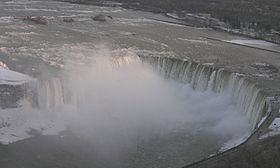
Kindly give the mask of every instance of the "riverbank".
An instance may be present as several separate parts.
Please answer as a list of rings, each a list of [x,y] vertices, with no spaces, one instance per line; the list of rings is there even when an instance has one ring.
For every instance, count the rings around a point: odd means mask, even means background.
[[[280,44],[280,33],[279,28],[277,24],[277,19],[272,17],[273,13],[277,11],[271,11],[271,18],[267,18],[270,16],[258,16],[257,13],[254,19],[249,17],[246,21],[247,15],[246,17],[242,16],[242,12],[236,13],[232,12],[228,16],[228,12],[226,8],[219,12],[219,5],[229,5],[225,2],[220,2],[213,7],[213,9],[209,11],[205,8],[209,2],[203,2],[203,5],[198,2],[175,2],[171,5],[167,5],[169,1],[162,3],[151,3],[149,4],[145,2],[139,1],[134,1],[132,2],[124,0],[114,0],[110,1],[104,0],[58,0],[61,1],[80,4],[103,6],[112,7],[122,7],[128,9],[144,11],[155,13],[159,13],[171,18],[181,21],[188,25],[196,27],[206,27],[211,28],[215,30],[229,33],[255,39],[268,41],[273,43]],[[252,7],[248,6],[234,7],[237,11],[241,8],[250,8],[256,13],[254,4]],[[193,3],[193,8],[189,9],[188,5],[185,5],[189,3]],[[273,5],[268,3],[267,7],[268,6]],[[183,6],[187,7],[186,9],[182,8]],[[251,21],[253,20],[261,20],[259,21]],[[240,2],[239,5],[244,4]],[[255,3],[259,6],[258,2]],[[249,14],[253,16],[253,13]],[[235,15],[238,15],[235,19]],[[180,8],[180,3],[182,5]],[[238,5],[238,2],[235,3]]]

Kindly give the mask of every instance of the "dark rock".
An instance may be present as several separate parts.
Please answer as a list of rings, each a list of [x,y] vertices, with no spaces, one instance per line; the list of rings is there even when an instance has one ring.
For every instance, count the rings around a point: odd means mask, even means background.
[[[63,19],[63,23],[64,22],[70,23],[75,21],[74,20],[72,17],[64,17]]]
[[[91,18],[95,21],[106,22],[106,16],[105,16],[101,14],[98,15],[94,17]]]
[[[28,132],[26,132],[30,135],[34,136],[38,136],[42,135],[41,131],[36,129],[30,128]]]
[[[0,109],[13,108],[15,108],[19,106],[20,100],[22,100],[24,98],[25,92],[24,85],[16,85],[0,84]]]
[[[36,83],[35,79],[32,78],[24,74],[13,71],[8,69],[8,67],[6,68],[1,68],[0,66],[0,109],[15,108],[19,108],[22,104],[22,100],[27,100],[31,103],[35,105],[36,105],[37,101],[37,94]],[[33,102],[34,99],[34,104]]]
[[[114,18],[112,16],[108,15],[107,17],[112,20]]]
[[[23,18],[23,20],[35,23],[35,24],[39,24],[46,25],[47,23],[47,19],[45,17],[39,16],[33,17],[31,16],[27,16]]]
[[[1,122],[0,123],[0,129],[3,128],[12,126],[11,125],[11,124],[3,121]]]

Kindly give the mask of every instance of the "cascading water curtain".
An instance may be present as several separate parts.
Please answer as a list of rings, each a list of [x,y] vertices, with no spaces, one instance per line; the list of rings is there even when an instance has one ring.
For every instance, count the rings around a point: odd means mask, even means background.
[[[249,81],[243,76],[239,74],[226,71],[222,68],[218,69],[213,67],[199,64],[191,61],[172,58],[163,57],[139,56],[143,63],[147,63],[149,64],[158,71],[166,78],[174,79],[181,82],[190,84],[194,90],[204,91],[208,90],[217,93],[225,93],[231,95],[236,104],[240,111],[244,112],[247,117],[252,125],[252,129],[254,129],[263,116],[263,112],[266,100],[266,97],[262,94],[260,90],[256,85]]]

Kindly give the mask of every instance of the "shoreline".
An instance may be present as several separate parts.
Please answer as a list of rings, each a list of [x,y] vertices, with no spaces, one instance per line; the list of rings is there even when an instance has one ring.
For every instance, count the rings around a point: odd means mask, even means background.
[[[192,22],[177,18],[168,15],[169,12],[164,10],[164,9],[153,7],[142,5],[139,4],[141,3],[119,3],[114,1],[98,1],[78,0],[56,0],[54,1],[66,2],[75,4],[90,5],[105,7],[121,7],[125,9],[128,9],[136,11],[150,12],[156,14],[161,14],[161,15],[175,20],[179,22],[174,22],[172,23],[181,25],[179,24],[196,28],[210,28],[214,30],[219,32],[223,32],[227,33],[231,35],[237,35],[241,37],[249,38],[255,40],[261,40],[279,45],[280,43],[280,39],[274,40],[269,39],[239,32],[236,31],[243,31],[240,29],[235,29],[218,26],[212,26],[205,23],[201,23],[201,20],[197,19],[192,20]],[[218,18],[213,18],[211,17],[206,19],[212,19],[216,20]],[[196,15],[195,13],[191,13],[191,14]],[[264,34],[268,35],[267,33]],[[157,19],[152,19],[155,20]]]

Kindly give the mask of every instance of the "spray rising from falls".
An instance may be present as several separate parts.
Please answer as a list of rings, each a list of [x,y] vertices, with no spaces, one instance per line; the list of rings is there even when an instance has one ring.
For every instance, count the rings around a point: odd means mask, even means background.
[[[32,136],[35,129],[37,134],[49,135],[56,134],[66,129],[82,138],[89,139],[95,148],[96,155],[102,156],[105,163],[113,160],[118,163],[127,165],[118,167],[160,167],[168,165],[177,167],[182,166],[199,158],[204,157],[217,151],[227,142],[242,138],[252,130],[252,126],[239,110],[246,111],[252,123],[259,119],[252,111],[261,111],[263,100],[258,89],[236,74],[231,74],[224,71],[185,61],[167,58],[153,57],[139,57],[130,53],[128,57],[96,56],[92,64],[86,67],[82,66],[63,73],[56,77],[38,81],[37,85],[38,109],[23,105],[24,109],[14,110],[13,114],[22,119],[21,125],[11,123],[15,132],[11,131],[8,126],[0,129],[5,131],[2,137],[6,137],[5,142],[12,142]],[[8,139],[10,134],[17,134],[21,138]],[[23,113],[16,113],[19,111],[25,111],[28,115],[23,117]],[[153,70],[158,69],[161,75]],[[189,153],[186,151],[194,151]]]
[[[194,90],[204,91],[208,90],[217,93],[222,93],[230,95],[238,108],[241,112],[245,113],[251,124],[254,129],[257,126],[261,119],[264,115],[264,109],[266,100],[265,96],[261,93],[260,89],[254,84],[248,81],[243,75],[236,73],[232,73],[225,70],[221,68],[220,69],[205,65],[202,65],[191,61],[172,58],[160,57],[149,57],[145,56],[140,58],[143,62],[151,64],[154,68],[158,70],[164,77],[168,79],[173,79],[185,83],[189,83]]]

